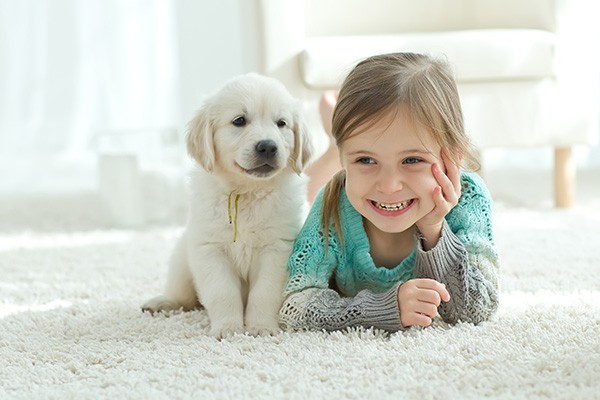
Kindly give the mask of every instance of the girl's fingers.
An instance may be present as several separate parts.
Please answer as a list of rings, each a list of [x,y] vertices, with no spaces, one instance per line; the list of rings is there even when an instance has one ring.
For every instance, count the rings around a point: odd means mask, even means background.
[[[442,169],[441,165],[437,163],[432,165],[432,171],[435,178],[438,183],[442,188],[443,192],[447,192],[454,189],[453,184],[450,179]]]
[[[446,303],[450,301],[450,295],[444,284],[440,284],[441,287],[438,292],[441,301],[446,302]]]
[[[419,314],[424,315],[430,318],[434,318],[436,316],[437,312],[437,308],[434,304],[422,302],[416,306],[414,311]]]
[[[452,181],[450,176],[446,175],[442,170],[440,165],[434,164],[432,168],[435,177],[442,190],[443,197],[449,202],[453,204],[456,204],[460,195],[460,192],[457,193],[456,189],[455,182]],[[459,183],[459,191],[460,189],[460,181]]]
[[[432,323],[432,319],[437,315],[437,310],[442,300],[446,302],[450,300],[450,296],[444,284],[433,279],[425,278],[417,278],[408,281],[401,285],[399,289],[399,297],[401,322],[404,327],[413,326],[428,326]],[[406,289],[402,294],[403,289]]]
[[[446,172],[446,174],[451,182],[454,188],[455,193],[460,197],[461,191],[461,183],[460,179],[461,175],[459,166],[452,162],[448,156],[446,152],[442,151],[442,158]]]
[[[426,315],[418,313],[413,313],[410,315],[404,316],[401,318],[401,322],[404,327],[415,326],[419,326],[426,327],[432,324],[432,319]]]
[[[433,279],[425,278],[418,278],[413,280],[417,288],[422,289],[435,290],[440,296],[442,301],[446,302],[450,300],[450,296],[448,291],[445,285]]]
[[[431,304],[435,306],[439,306],[441,302],[441,295],[435,290],[428,289],[424,290],[421,290],[418,299],[421,302]]]
[[[444,198],[443,189],[439,186],[434,189],[433,199],[436,206],[436,208],[443,209],[445,210],[447,207],[446,208],[447,199]]]

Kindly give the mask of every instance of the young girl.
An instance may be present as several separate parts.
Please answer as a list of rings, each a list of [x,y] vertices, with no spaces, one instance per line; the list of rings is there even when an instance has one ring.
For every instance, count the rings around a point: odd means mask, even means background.
[[[280,316],[287,329],[337,330],[357,326],[372,327],[393,331],[415,326],[429,326],[437,313],[449,324],[460,321],[478,323],[489,318],[498,306],[498,256],[493,239],[490,196],[481,179],[475,174],[461,171],[460,166],[477,168],[477,162],[463,128],[462,114],[456,86],[448,66],[444,63],[424,55],[409,53],[396,53],[371,57],[358,64],[349,74],[341,88],[333,116],[332,132],[338,146],[343,169],[328,183],[315,199],[312,209],[297,239],[289,263],[290,275]]]

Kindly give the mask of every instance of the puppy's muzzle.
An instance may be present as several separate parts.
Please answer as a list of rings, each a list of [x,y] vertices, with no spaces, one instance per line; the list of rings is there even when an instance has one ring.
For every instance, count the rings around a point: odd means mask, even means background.
[[[280,168],[277,144],[272,140],[262,140],[256,143],[254,150],[253,158],[251,163],[254,167],[250,168],[243,168],[245,172],[259,178],[267,178],[269,177]]]

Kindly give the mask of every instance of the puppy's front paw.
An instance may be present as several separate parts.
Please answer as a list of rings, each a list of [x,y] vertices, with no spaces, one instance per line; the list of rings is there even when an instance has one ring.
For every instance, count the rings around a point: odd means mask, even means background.
[[[246,330],[249,335],[254,336],[272,336],[276,335],[281,332],[281,330],[279,326],[256,326],[252,327],[248,327]]]
[[[236,334],[243,334],[244,332],[243,327],[239,326],[221,326],[219,327],[211,326],[210,335],[214,337],[219,340],[226,338],[232,337]]]
[[[176,310],[180,308],[179,304],[173,300],[165,296],[162,295],[152,298],[142,305],[142,311],[147,312],[153,315],[156,312],[165,312],[172,311]]]

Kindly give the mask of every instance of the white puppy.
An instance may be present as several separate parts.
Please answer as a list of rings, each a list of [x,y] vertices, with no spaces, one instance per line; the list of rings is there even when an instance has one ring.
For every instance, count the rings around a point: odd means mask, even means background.
[[[233,79],[206,101],[190,124],[187,139],[188,152],[201,167],[192,174],[190,210],[188,224],[173,253],[164,294],[146,302],[142,309],[151,312],[180,309],[189,310],[201,304],[207,311],[211,324],[211,334],[218,338],[244,332],[254,335],[272,334],[279,331],[278,312],[283,300],[283,290],[288,276],[287,263],[295,238],[303,223],[308,209],[305,177],[300,174],[313,154],[313,145],[300,111],[300,103],[294,99],[279,81],[256,74],[247,74]]]

